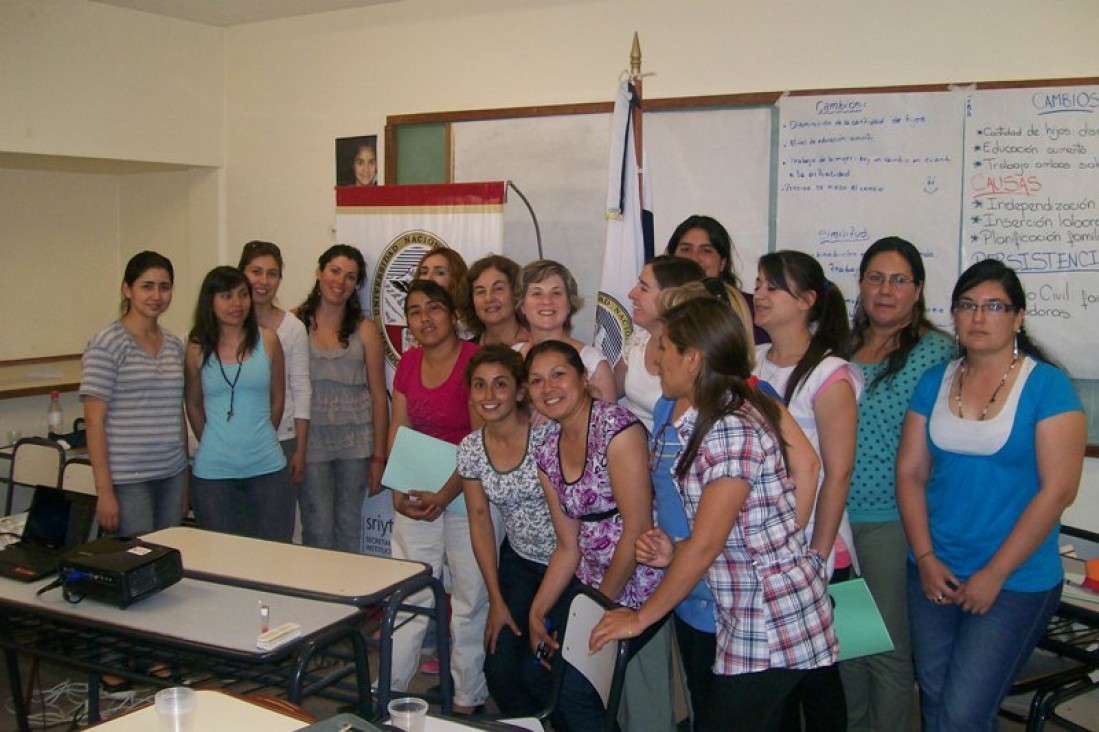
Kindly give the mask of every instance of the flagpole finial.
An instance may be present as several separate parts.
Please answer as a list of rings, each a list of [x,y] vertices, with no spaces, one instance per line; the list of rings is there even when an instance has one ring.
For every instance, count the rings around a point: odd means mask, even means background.
[[[633,78],[638,78],[641,74],[641,69],[642,57],[638,34],[635,30],[633,37],[630,55],[630,73]]]

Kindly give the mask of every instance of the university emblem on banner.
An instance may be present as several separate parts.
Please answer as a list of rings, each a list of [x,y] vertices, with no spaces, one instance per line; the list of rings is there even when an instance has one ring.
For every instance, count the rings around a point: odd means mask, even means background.
[[[631,335],[633,326],[628,310],[615,298],[606,292],[600,291],[597,299],[595,347],[601,350],[611,364],[617,363],[623,353],[626,342]]]
[[[396,368],[402,354],[413,345],[414,341],[408,331],[404,313],[404,306],[408,285],[415,277],[415,268],[427,251],[448,246],[434,234],[423,230],[410,230],[400,234],[385,247],[374,273],[371,295],[372,310],[381,327],[387,359],[392,368]]]

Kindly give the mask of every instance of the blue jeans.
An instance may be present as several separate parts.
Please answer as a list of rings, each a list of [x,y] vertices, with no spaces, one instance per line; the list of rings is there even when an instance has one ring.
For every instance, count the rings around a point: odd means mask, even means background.
[[[185,470],[173,476],[142,482],[117,485],[113,486],[119,506],[119,520],[118,535],[130,537],[169,527],[179,526],[182,519]]]
[[[1020,592],[1003,590],[986,615],[977,615],[965,612],[955,605],[937,605],[923,595],[917,568],[908,563],[908,605],[917,680],[920,688],[923,732],[982,732],[998,730],[997,710],[1011,685],[1046,629],[1059,604],[1061,591],[1060,583],[1045,592]]]
[[[302,543],[308,546],[359,553],[361,545],[361,506],[366,490],[369,458],[307,462],[305,476],[299,492],[299,502],[302,524]]]
[[[295,519],[294,510],[294,490],[288,471],[285,467],[273,473],[241,479],[216,479],[192,478],[192,499],[196,520],[200,528],[238,535],[289,543],[293,536]]]
[[[497,638],[495,653],[486,653],[484,670],[489,692],[495,700],[501,714],[508,716],[529,716],[548,706],[552,690],[552,678],[550,673],[536,661],[530,647],[528,628],[529,611],[546,570],[545,566],[519,556],[505,538],[499,553],[498,582],[506,604],[522,635],[517,636],[507,627],[503,628]]]

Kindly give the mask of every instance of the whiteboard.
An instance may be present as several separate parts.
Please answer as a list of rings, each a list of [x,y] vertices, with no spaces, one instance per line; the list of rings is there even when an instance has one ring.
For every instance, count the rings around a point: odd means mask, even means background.
[[[991,90],[975,92],[967,97],[965,124],[965,195],[962,234],[963,267],[990,256],[1004,261],[1019,273],[1027,294],[1026,328],[1036,341],[1076,378],[1099,378],[1099,363],[1094,356],[1094,344],[1099,343],[1099,112],[1099,87],[1073,87]]]
[[[788,97],[779,101],[780,113],[776,187],[777,215],[776,248],[809,252],[822,263],[827,277],[840,287],[852,311],[859,293],[858,270],[862,254],[871,243],[886,236],[898,236],[911,242],[921,251],[927,275],[925,288],[929,317],[939,326],[950,327],[949,296],[958,274],[958,229],[961,181],[958,172],[962,157],[962,94],[947,91],[918,93],[860,94]]]
[[[598,289],[606,230],[605,209],[611,114],[586,114],[465,122],[452,124],[453,178],[456,182],[510,179],[528,197],[541,225],[544,256],[562,261],[572,271],[588,304],[573,322],[580,339],[593,332],[595,295]],[[652,189],[656,252],[661,253],[675,227],[691,213],[705,213],[720,220],[729,230],[739,254],[734,265],[754,278],[755,260],[768,249],[770,234],[771,107],[749,107],[724,109],[645,112],[644,137]],[[533,223],[521,200],[509,193],[504,226],[504,253],[523,264],[537,257]]]

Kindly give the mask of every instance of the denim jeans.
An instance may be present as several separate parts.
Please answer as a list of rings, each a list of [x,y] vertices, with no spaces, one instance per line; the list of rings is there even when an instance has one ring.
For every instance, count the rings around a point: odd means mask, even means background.
[[[288,471],[285,467],[273,473],[241,479],[214,479],[192,478],[192,498],[196,520],[200,528],[268,540],[290,542],[294,532],[294,490]]]
[[[934,604],[924,596],[916,566],[908,564],[908,605],[917,680],[920,688],[923,732],[982,732],[999,730],[997,711],[1006,693],[1046,629],[1060,602],[1061,583],[1044,592],[1019,592],[1003,590],[986,615],[966,613],[959,606]]]
[[[517,636],[507,627],[503,628],[498,636],[494,653],[486,653],[484,669],[489,691],[502,714],[509,716],[531,716],[547,706],[552,692],[552,678],[550,672],[537,662],[531,650],[528,629],[529,611],[547,567],[518,556],[506,538],[499,551],[498,582],[506,604],[522,635]]]
[[[307,462],[304,482],[300,485],[299,500],[302,524],[302,543],[308,546],[359,553],[361,544],[361,506],[366,490],[369,458]]]
[[[169,527],[179,526],[182,519],[185,469],[174,476],[136,483],[123,484],[113,486],[119,506],[119,520],[118,535],[130,537]]]

